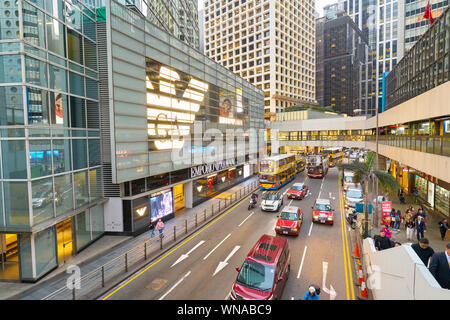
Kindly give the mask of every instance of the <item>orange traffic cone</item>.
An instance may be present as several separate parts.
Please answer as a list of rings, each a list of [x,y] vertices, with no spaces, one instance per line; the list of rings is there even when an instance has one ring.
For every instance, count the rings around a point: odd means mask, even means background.
[[[361,264],[359,267],[358,276],[358,282],[360,286],[364,280],[362,268]]]
[[[356,244],[355,249],[353,253],[353,257],[357,259],[360,259],[360,255],[358,242],[356,242]]]
[[[366,285],[364,278],[363,276],[362,280],[360,292],[360,295],[358,297],[359,300],[366,300],[368,299],[368,295]]]

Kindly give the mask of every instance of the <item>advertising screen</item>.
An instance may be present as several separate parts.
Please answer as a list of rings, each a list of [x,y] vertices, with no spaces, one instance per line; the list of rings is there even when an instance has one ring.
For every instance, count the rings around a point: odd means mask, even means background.
[[[167,216],[173,213],[173,195],[171,190],[166,190],[168,191],[163,191],[159,193],[152,194],[150,198],[151,218],[152,222],[156,221],[160,218]]]

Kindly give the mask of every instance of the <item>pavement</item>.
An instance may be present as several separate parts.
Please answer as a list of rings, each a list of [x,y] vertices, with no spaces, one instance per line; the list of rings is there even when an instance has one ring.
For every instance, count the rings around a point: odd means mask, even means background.
[[[145,232],[137,237],[123,236],[105,235],[78,254],[74,256],[64,264],[51,272],[38,282],[34,283],[8,282],[0,282],[0,300],[12,299],[40,300],[66,285],[68,275],[66,272],[69,266],[75,265],[79,267],[82,276],[96,269],[140,244],[149,239],[149,233]],[[191,209],[183,209],[175,213],[175,217],[165,223],[165,229],[171,230],[175,225],[179,225],[186,219],[193,217],[197,212],[201,212],[205,209],[210,209],[213,204],[216,208],[218,202],[222,199],[228,198],[232,194],[237,191],[244,188],[257,180],[257,176],[254,176],[231,188],[209,200],[206,201]]]

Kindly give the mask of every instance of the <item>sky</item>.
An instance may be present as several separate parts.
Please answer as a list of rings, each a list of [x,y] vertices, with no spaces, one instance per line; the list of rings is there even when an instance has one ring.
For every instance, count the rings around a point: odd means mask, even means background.
[[[336,0],[316,0],[316,10],[319,14],[319,17],[323,16],[323,7],[329,4],[335,3],[338,1]],[[203,4],[204,0],[198,0],[198,5],[199,11],[202,7],[203,9]]]

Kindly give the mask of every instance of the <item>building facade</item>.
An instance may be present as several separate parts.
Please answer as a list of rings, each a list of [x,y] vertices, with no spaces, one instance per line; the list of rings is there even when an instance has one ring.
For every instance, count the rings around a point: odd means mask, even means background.
[[[368,43],[357,26],[348,15],[339,14],[332,18],[325,17],[321,18],[316,21],[316,58],[317,64],[316,77],[317,81],[316,86],[316,98],[320,106],[330,107],[334,110],[348,115],[367,114],[368,104],[368,97],[367,64],[369,52]]]
[[[432,12],[432,16],[435,20],[440,17],[443,12],[448,6],[448,0],[430,0],[405,0],[405,15],[404,32],[405,52],[409,51],[415,43],[426,31],[429,27],[430,23],[427,19],[423,18],[427,4],[430,3]]]
[[[339,0],[340,6],[353,20],[368,40],[372,58],[368,66],[368,76],[372,78],[371,89],[369,86],[369,95],[371,96],[368,109],[370,114],[375,115],[377,107],[379,112],[382,112],[383,78],[383,74],[390,71],[402,57],[404,53],[404,32],[405,0]]]
[[[91,3],[80,1],[76,3],[61,1],[20,1],[3,1],[0,5],[0,151],[0,248],[1,258],[0,279],[30,281],[37,280],[97,239],[104,233],[102,176],[99,109],[96,16],[95,8]]]
[[[264,0],[255,1],[225,0],[220,1],[204,0],[205,18],[205,53],[209,57],[264,91],[264,104],[266,113],[272,113],[287,107],[302,104],[315,104],[315,24],[314,15],[315,1],[306,1],[290,0],[286,1]]]
[[[149,229],[150,223],[160,218],[169,219],[183,208],[191,208],[251,176],[258,157],[257,143],[252,144],[250,129],[258,130],[264,127],[264,95],[262,91],[219,64],[206,57],[200,52],[153,23],[133,10],[116,1],[107,1],[105,11],[106,20],[98,23],[100,60],[108,62],[100,72],[101,115],[103,119],[110,119],[101,125],[102,139],[109,142],[103,149],[105,173],[104,177],[105,195],[109,200],[105,205],[105,225],[106,231],[124,234],[138,234]],[[241,137],[243,145],[236,144]],[[228,146],[226,139],[233,142]]]

